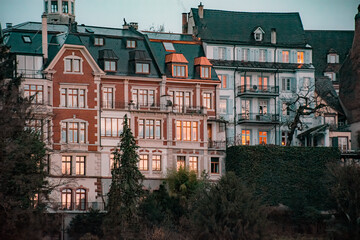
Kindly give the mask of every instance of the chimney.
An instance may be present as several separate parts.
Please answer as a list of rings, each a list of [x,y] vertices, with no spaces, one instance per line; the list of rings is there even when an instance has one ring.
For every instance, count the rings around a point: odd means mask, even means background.
[[[124,17],[123,22],[124,20],[123,29],[129,29],[129,23],[128,25],[125,19]]]
[[[276,30],[277,29],[273,28],[271,30],[271,44],[276,44]]]
[[[188,23],[188,14],[186,13],[182,13],[182,33],[185,34],[187,33]]]
[[[138,23],[136,22],[131,22],[129,23],[130,27],[135,28],[133,29],[138,30]]]
[[[203,19],[204,15],[204,8],[203,10],[204,7],[200,1],[200,5],[198,5],[198,14],[200,19]]]
[[[42,48],[44,60],[44,62],[46,62],[48,58],[48,37],[47,20],[47,14],[44,12],[42,16]]]
[[[12,23],[6,23],[6,28],[8,28],[8,29],[12,28]]]

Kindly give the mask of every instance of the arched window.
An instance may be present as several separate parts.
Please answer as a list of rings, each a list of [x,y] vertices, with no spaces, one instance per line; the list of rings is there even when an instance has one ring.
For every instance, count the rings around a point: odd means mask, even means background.
[[[86,210],[86,190],[84,189],[77,189],[76,192],[76,210]]]
[[[69,210],[72,209],[72,190],[70,189],[63,189],[61,193],[61,208],[65,210]]]

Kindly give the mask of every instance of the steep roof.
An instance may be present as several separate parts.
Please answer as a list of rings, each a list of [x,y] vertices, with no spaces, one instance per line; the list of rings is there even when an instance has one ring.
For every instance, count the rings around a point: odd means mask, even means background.
[[[326,77],[320,77],[316,79],[315,84],[315,90],[319,97],[320,96],[322,100],[324,100],[327,105],[335,110],[339,113],[344,114],[343,110],[340,104],[339,98],[335,90],[331,81],[331,80]]]
[[[284,45],[288,47],[305,47],[306,45],[305,35],[302,23],[300,18],[299,13],[276,13],[254,12],[237,12],[229,11],[204,9],[204,15],[202,19],[199,18],[197,7],[191,9],[194,18],[197,34],[205,41],[232,42],[256,45],[256,44],[265,45],[271,45],[271,29],[275,27],[277,36],[277,45],[279,46]],[[258,28],[259,26],[265,32],[263,41],[259,42],[255,41],[252,35],[253,31]]]
[[[351,48],[354,34],[354,31],[336,31],[328,30],[330,31],[316,30],[306,30],[305,32],[308,43],[312,46],[313,50],[312,52],[313,64],[315,68],[315,77],[322,77],[325,70],[334,70],[334,72],[338,72],[340,66],[336,66],[336,64],[329,64],[333,66],[329,66],[327,62],[327,55],[331,49],[332,52],[334,49],[339,56],[339,65],[341,65],[344,61]]]

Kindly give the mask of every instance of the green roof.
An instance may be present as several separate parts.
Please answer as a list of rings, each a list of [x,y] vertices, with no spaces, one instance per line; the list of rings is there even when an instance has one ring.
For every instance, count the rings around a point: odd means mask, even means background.
[[[229,11],[204,9],[204,15],[202,19],[199,18],[197,7],[190,10],[192,11],[195,23],[197,35],[204,41],[213,41],[242,44],[261,45],[271,45],[271,29],[275,28],[277,36],[277,46],[298,47],[305,47],[306,43],[305,34],[299,13],[276,13],[254,12],[237,12]],[[253,33],[259,26],[265,32],[263,41],[257,42],[254,40]]]
[[[330,50],[334,50],[339,56],[339,64],[341,65],[344,61],[351,48],[353,40],[354,31],[336,31],[310,30],[305,30],[306,34],[307,40],[313,49],[312,54],[313,64],[315,68],[315,76],[319,77],[323,76],[324,71],[330,66],[327,62],[327,55]],[[339,67],[334,68],[334,72],[338,72]]]
[[[178,34],[170,33],[156,32],[142,31],[142,33],[147,35],[150,39],[154,39],[174,41],[193,41],[193,38],[191,34]]]

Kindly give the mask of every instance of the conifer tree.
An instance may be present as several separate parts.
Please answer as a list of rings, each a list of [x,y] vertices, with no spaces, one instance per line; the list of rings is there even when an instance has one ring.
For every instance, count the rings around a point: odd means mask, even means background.
[[[104,230],[106,238],[111,239],[127,239],[136,238],[138,224],[139,220],[138,209],[139,203],[144,193],[142,182],[144,177],[139,170],[137,165],[139,157],[136,151],[138,147],[136,143],[130,128],[129,129],[127,115],[125,115],[124,122],[123,131],[120,137],[119,147],[113,152],[114,158],[112,173],[112,180],[108,196],[108,204],[107,208],[108,212],[105,218],[104,225]]]

